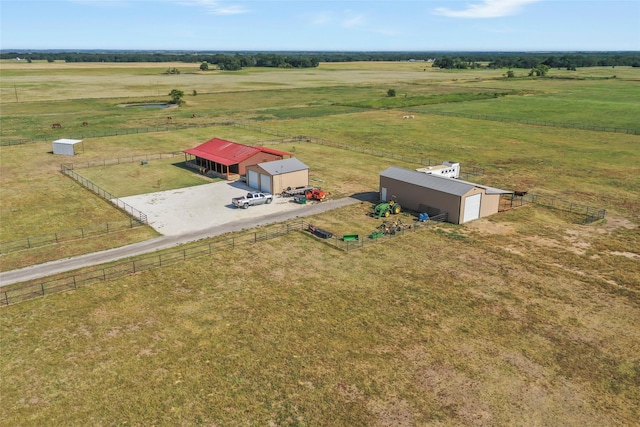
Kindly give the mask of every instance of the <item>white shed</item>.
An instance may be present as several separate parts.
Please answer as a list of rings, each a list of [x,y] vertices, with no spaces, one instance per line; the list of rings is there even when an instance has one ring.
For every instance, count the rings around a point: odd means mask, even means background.
[[[60,139],[53,142],[53,154],[65,155],[69,155],[71,156],[75,155],[75,151],[74,147],[75,145],[83,142],[82,140],[66,139]]]

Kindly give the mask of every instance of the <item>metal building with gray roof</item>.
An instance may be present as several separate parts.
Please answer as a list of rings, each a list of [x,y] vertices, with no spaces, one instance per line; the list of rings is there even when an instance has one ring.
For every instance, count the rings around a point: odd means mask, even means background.
[[[247,166],[246,171],[247,183],[249,187],[254,188],[260,191],[277,194],[288,188],[295,188],[309,185],[309,167],[301,161],[294,157],[286,159],[259,163],[255,165]]]
[[[513,193],[512,192],[443,176],[434,175],[397,167],[390,167],[380,174],[380,197],[382,201],[396,200],[404,208],[420,213],[426,212],[431,215],[447,213],[448,217],[447,221],[456,224],[460,224],[497,213],[499,208],[500,195]]]

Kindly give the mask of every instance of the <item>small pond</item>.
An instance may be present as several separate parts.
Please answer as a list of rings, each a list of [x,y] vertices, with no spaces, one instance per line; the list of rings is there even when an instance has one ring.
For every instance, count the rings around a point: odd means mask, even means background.
[[[171,105],[170,104],[164,103],[150,103],[146,104],[126,104],[123,106],[128,107],[133,107],[146,108],[153,109],[151,108],[159,109],[163,109],[167,108]]]

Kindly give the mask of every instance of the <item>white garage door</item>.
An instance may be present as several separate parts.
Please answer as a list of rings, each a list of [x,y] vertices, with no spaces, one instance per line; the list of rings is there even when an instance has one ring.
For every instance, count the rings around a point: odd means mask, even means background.
[[[381,201],[386,201],[387,193],[387,188],[383,187],[381,189]]]
[[[250,170],[248,172],[248,186],[251,188],[259,189],[258,176],[258,172]]]
[[[479,218],[480,214],[481,194],[474,194],[476,195],[469,196],[465,198],[465,203],[464,214],[461,223],[471,221]]]
[[[271,177],[267,175],[264,174],[260,174],[260,191],[268,193],[271,193]]]

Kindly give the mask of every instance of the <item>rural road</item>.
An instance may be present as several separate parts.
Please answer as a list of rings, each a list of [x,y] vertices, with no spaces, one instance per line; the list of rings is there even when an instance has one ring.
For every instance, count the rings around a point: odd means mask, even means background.
[[[49,262],[11,271],[0,272],[0,288],[12,284],[41,278],[56,274],[105,263],[152,252],[231,232],[236,232],[260,226],[288,221],[296,218],[310,216],[364,201],[375,201],[379,197],[377,192],[355,194],[349,197],[308,205],[299,210],[275,213],[256,218],[249,218],[175,236],[164,236],[125,246],[79,256]]]

